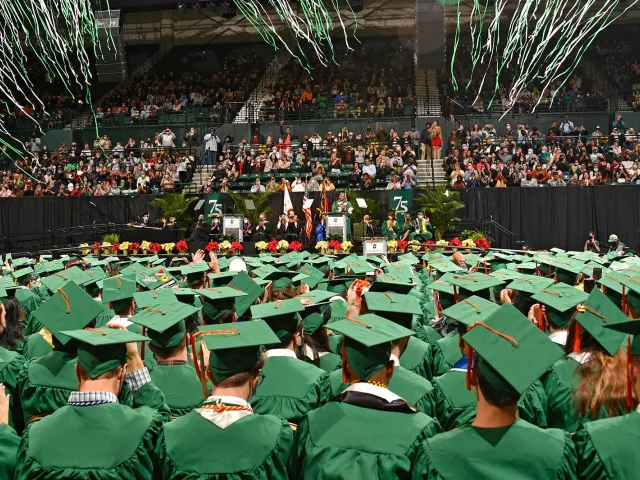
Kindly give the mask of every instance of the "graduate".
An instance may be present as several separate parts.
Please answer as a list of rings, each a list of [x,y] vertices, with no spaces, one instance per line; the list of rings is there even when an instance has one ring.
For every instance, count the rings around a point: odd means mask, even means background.
[[[414,229],[410,237],[411,240],[416,240],[420,242],[425,242],[433,238],[433,228],[430,222],[430,218],[425,216],[423,211],[419,211],[417,214],[417,218],[414,222]]]
[[[291,299],[251,306],[251,312],[253,319],[261,319],[267,322],[280,341],[267,346],[266,357],[263,369],[264,379],[257,389],[250,403],[256,413],[275,415],[297,425],[308,412],[317,408],[329,400],[331,392],[326,372],[314,365],[298,359],[296,353],[302,342],[302,324],[299,313],[305,309],[299,298]]]
[[[21,310],[17,300],[10,298],[0,305],[0,341],[5,345],[11,349],[0,347],[0,382],[5,388],[10,396],[10,416],[7,424],[20,432],[23,424],[23,417],[19,399],[20,398],[17,386],[20,373],[23,369],[26,362],[25,357],[16,351],[18,347],[12,348],[11,344],[19,341],[19,337],[21,330],[21,323],[20,316]],[[5,289],[0,287],[0,296]],[[13,316],[12,320],[8,316]],[[6,292],[3,296],[7,296]]]
[[[477,396],[477,414],[473,423],[425,440],[422,445],[412,473],[413,479],[473,479],[488,478],[575,479],[577,460],[574,445],[568,433],[555,429],[541,429],[518,418],[518,400],[537,378],[548,369],[554,361],[562,356],[562,351],[510,304],[505,304],[483,321],[475,321],[462,339],[471,348],[470,355],[474,360],[468,373],[469,388],[473,388]]]
[[[304,360],[309,362],[327,372],[332,372],[341,369],[341,357],[331,351],[325,325],[330,317],[331,312],[330,307],[321,313],[319,312],[308,313],[303,320],[303,341],[302,348]]]
[[[640,458],[637,453],[640,442],[640,409],[636,407],[631,413],[613,418],[603,419],[583,424],[575,434],[574,439],[578,456],[578,472],[579,478],[587,480],[598,479],[628,479],[637,478],[640,467]],[[632,341],[628,339],[629,359],[627,378],[627,405],[631,410],[640,396],[640,320],[628,320],[624,319],[606,324],[606,329],[634,336]],[[635,403],[631,393],[635,394]]]
[[[351,216],[353,212],[353,208],[352,203],[348,201],[344,192],[340,192],[339,195],[338,200],[334,201],[330,210],[334,213],[341,213],[345,215],[346,224],[347,240],[351,240]]]
[[[583,422],[625,414],[625,352],[619,349],[625,338],[624,334],[603,328],[608,323],[623,319],[624,315],[599,289],[595,289],[588,295],[574,288],[561,284],[555,284],[547,291],[533,297],[547,304],[547,314],[558,324],[563,323],[557,312],[563,311],[560,316],[569,319],[567,343],[565,349],[566,356],[554,364],[548,373],[541,379],[547,396],[547,418],[549,427],[561,428],[573,434]],[[566,311],[566,305],[573,305]]]
[[[298,428],[290,460],[289,471],[290,478],[303,479],[332,478],[357,479],[366,478],[389,479],[408,478],[414,466],[417,451],[423,441],[439,432],[440,428],[436,420],[414,409],[402,398],[387,388],[394,376],[394,363],[391,359],[392,342],[410,335],[410,331],[376,315],[368,314],[331,323],[331,328],[343,335],[343,361],[342,374],[344,383],[350,384],[335,400],[308,413]]]
[[[124,274],[108,278],[103,281],[103,302],[108,303],[109,307],[114,313],[114,315],[107,325],[122,326],[128,329],[133,325],[133,330],[136,334],[141,332],[141,328],[133,324],[130,320],[136,309],[134,295],[137,291],[136,273]]]
[[[34,312],[34,318],[47,329],[49,341],[53,347],[49,354],[29,360],[20,373],[17,385],[23,416],[21,424],[28,427],[66,405],[70,394],[78,388],[78,379],[75,373],[78,343],[60,332],[66,329],[77,329],[95,326],[94,320],[102,311],[102,306],[96,302],[73,281],[67,281],[50,299]],[[41,336],[40,332],[33,335]],[[73,308],[68,309],[67,304]]]
[[[13,479],[16,462],[16,457],[20,439],[16,432],[10,425],[9,416],[10,418],[10,398],[3,385],[0,385],[0,478],[7,479]]]
[[[278,338],[264,321],[251,321],[202,327],[197,337],[204,342],[210,353],[206,372],[213,382],[213,391],[201,407],[164,426],[156,450],[156,462],[162,470],[157,474],[165,479],[231,479],[244,478],[287,479],[286,465],[293,440],[294,432],[286,420],[270,415],[261,415],[254,412],[249,401],[259,384],[266,378],[262,373],[263,360],[261,345],[278,343]]]
[[[396,211],[389,211],[387,219],[382,224],[382,229],[381,227],[382,235],[385,236],[389,240],[397,240],[399,233],[399,227],[396,220]]]
[[[136,343],[149,339],[124,329],[107,327],[103,329],[66,330],[59,332],[79,342],[76,370],[79,386],[68,398],[68,404],[27,429],[23,435],[17,458],[16,479],[42,478],[53,479],[84,479],[107,478],[130,479],[151,478],[153,473],[153,453],[162,425],[171,418],[163,395],[150,380],[150,376],[139,355]],[[126,381],[133,394],[133,408],[118,403],[118,395]],[[83,307],[70,296],[60,310],[69,311],[72,316]]]
[[[174,297],[162,296],[150,305],[142,309],[131,318],[131,322],[146,328],[146,335],[150,338],[149,349],[155,356],[156,361],[154,366],[150,370],[151,381],[161,390],[165,397],[165,402],[169,408],[173,419],[186,414],[202,403],[202,389],[195,369],[188,361],[188,348],[190,337],[186,330],[185,319],[197,313],[198,308],[181,303]]]

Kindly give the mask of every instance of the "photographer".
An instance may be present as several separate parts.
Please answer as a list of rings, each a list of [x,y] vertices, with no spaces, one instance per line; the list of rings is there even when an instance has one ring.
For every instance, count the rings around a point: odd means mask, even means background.
[[[626,248],[626,247],[623,243],[619,241],[619,239],[616,234],[611,234],[609,238],[608,243],[609,248],[608,253],[615,252],[618,254],[623,254]]]
[[[172,132],[170,128],[166,128],[158,134],[158,141],[160,146],[166,148],[170,148],[175,147],[175,143],[176,135]]]
[[[409,190],[413,189],[416,185],[416,183],[413,178],[413,175],[405,174],[402,181],[401,186],[402,189],[409,189]]]
[[[584,251],[588,251],[596,253],[600,254],[601,250],[600,245],[599,246],[599,241],[596,239],[595,234],[592,230],[588,234],[588,238],[584,246]]]

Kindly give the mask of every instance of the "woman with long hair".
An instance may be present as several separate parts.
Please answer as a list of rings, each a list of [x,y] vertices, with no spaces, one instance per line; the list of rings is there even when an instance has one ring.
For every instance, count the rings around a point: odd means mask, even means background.
[[[325,371],[330,372],[338,369],[342,367],[341,357],[331,351],[328,334],[324,326],[331,316],[331,306],[329,306],[323,311],[310,314],[303,319],[303,342],[301,356],[304,360],[315,365]]]
[[[11,351],[16,351],[21,347],[26,338],[24,332],[25,325],[23,312],[19,302],[14,298],[10,298],[3,303],[2,307],[4,312],[3,321],[0,320],[1,325],[0,338],[0,346]]]
[[[383,222],[382,227],[382,234],[389,240],[397,240],[398,229],[395,212],[393,211],[389,211],[387,220]]]
[[[443,143],[442,140],[442,130],[437,121],[435,119],[430,130],[431,135],[432,159],[441,159],[441,152]]]

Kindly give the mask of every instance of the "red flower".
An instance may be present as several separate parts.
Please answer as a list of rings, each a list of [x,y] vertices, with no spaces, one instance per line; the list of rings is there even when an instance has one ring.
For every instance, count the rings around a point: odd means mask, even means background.
[[[490,244],[486,238],[484,237],[476,240],[475,239],[475,243],[478,248],[480,248],[485,249],[490,248]]]
[[[267,246],[268,250],[272,252],[276,252],[278,248],[278,242],[275,240],[271,240],[273,241],[268,242]]]
[[[183,240],[180,240],[176,245],[177,250],[180,251],[187,251],[189,248],[187,242]]]
[[[92,247],[91,250],[92,252],[96,252],[101,246],[101,243],[96,241],[94,241],[94,243],[90,246]]]
[[[240,242],[236,241],[235,241],[231,243],[230,251],[236,252],[243,251],[243,246]]]
[[[219,250],[219,244],[216,242],[210,241],[206,246],[205,248],[208,252],[217,251]]]
[[[140,244],[136,242],[134,242],[130,244],[130,250],[135,251],[140,249]]]
[[[115,243],[114,242],[110,248],[115,252],[119,251],[120,243],[116,243],[118,242]]]
[[[328,245],[328,248],[337,250],[341,249],[341,242],[337,240],[331,240]]]
[[[163,250],[161,244],[157,243],[153,242],[155,243],[151,243],[149,247],[149,252],[152,253],[157,253]]]
[[[462,243],[459,237],[456,237],[449,241],[449,246],[462,246]]]
[[[429,240],[424,243],[427,245],[429,245],[428,250],[429,251],[433,251],[435,245],[435,241],[431,240]]]
[[[301,251],[301,250],[303,246],[299,241],[292,241],[289,245],[288,249],[292,251]]]
[[[402,251],[404,251],[408,245],[408,241],[404,240],[400,240],[397,244],[397,248]]]

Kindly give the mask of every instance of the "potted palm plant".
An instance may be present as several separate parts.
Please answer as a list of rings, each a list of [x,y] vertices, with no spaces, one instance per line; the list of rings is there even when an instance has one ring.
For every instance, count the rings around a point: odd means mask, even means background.
[[[443,240],[445,232],[454,230],[456,224],[460,222],[460,218],[457,217],[457,211],[464,207],[464,203],[460,199],[460,193],[454,190],[450,190],[445,186],[439,186],[433,189],[417,190],[414,199],[414,209],[428,211],[433,226],[435,230],[435,241]]]

